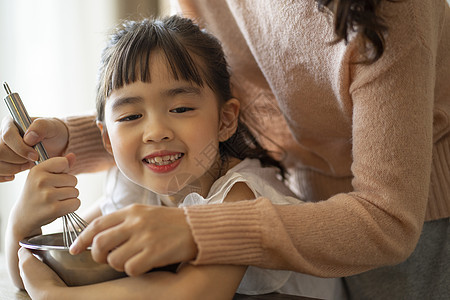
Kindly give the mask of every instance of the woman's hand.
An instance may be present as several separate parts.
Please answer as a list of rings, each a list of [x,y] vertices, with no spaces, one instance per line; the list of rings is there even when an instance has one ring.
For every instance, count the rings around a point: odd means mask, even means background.
[[[197,248],[193,238],[183,210],[178,208],[161,207],[138,204],[134,204],[108,215],[97,218],[82,232],[70,249],[72,254],[77,254],[81,252],[92,243],[92,258],[99,263],[109,263],[115,270],[124,271],[130,276],[140,275],[154,268],[191,260],[197,256]]]
[[[62,121],[55,118],[39,118],[34,120],[22,139],[17,127],[11,117],[5,117],[2,122],[0,145],[0,182],[10,181],[14,179],[14,175],[30,168],[34,165],[33,162],[39,159],[38,153],[34,150],[33,146],[42,141],[50,157],[61,155],[68,143],[68,129]]]
[[[18,251],[20,274],[22,278],[24,286],[26,290],[32,299],[48,299],[48,296],[58,297],[57,289],[67,288],[66,284],[62,280],[58,275],[45,264],[33,256],[30,251],[24,248],[22,248]]]
[[[78,198],[79,192],[75,187],[77,183],[76,177],[68,173],[75,160],[74,154],[69,154],[65,157],[58,157],[47,160],[32,168],[30,171],[21,196],[12,209],[10,221],[13,226],[16,238],[23,238],[28,236],[38,228],[51,222],[61,216],[75,210],[80,206],[80,202]]]

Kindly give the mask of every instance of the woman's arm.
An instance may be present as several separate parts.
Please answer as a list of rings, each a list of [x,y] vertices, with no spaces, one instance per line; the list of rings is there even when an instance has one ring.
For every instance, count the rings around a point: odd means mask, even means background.
[[[85,250],[87,246],[92,245],[92,256],[95,261],[101,263],[107,263],[119,271],[124,271],[130,276],[140,275],[151,269],[181,262],[192,260],[197,255],[197,249],[184,213],[183,209],[172,207],[167,207],[137,204],[133,204],[107,215],[101,217],[93,221],[83,232],[72,245],[70,249],[72,254],[77,254]],[[226,202],[234,202],[246,199],[254,199],[255,195],[245,183],[239,181],[231,189],[224,200]]]
[[[353,147],[351,155],[354,164],[346,170],[351,177],[353,186],[345,185],[340,194],[319,198],[311,198],[322,202],[285,206],[275,206],[267,199],[260,199],[255,202],[243,202],[207,207],[190,207],[186,209],[193,234],[199,250],[198,263],[206,264],[219,263],[252,264],[260,267],[285,268],[305,273],[328,277],[345,276],[382,266],[400,263],[406,259],[414,249],[422,228],[428,197],[444,197],[429,193],[431,160],[432,156],[433,112],[435,97],[445,97],[448,90],[436,85],[436,68],[442,69],[446,67],[436,62],[436,49],[444,46],[444,29],[446,24],[444,1],[438,2],[401,1],[393,3],[386,2],[386,24],[391,28],[386,38],[386,51],[380,61],[373,65],[347,65],[328,88],[349,97],[338,98],[331,104],[349,112],[341,115],[351,121],[352,136],[346,141]],[[321,194],[321,188],[333,190],[344,179],[328,180],[332,176],[317,174],[312,168],[302,173],[309,178],[313,176],[318,180],[304,180],[301,185],[307,191],[314,190]],[[298,138],[304,135],[300,124],[291,118],[288,123],[300,126],[291,128]],[[283,103],[284,108],[301,108],[297,103],[300,96]],[[247,32],[244,23],[250,18],[236,18],[245,36]],[[324,144],[328,137],[324,136],[319,147],[334,149],[332,144]],[[312,59],[327,58],[326,48]],[[278,74],[275,69],[264,69],[267,80],[270,73]],[[216,22],[204,18],[217,32]],[[444,171],[438,179],[449,182]],[[247,41],[256,43],[258,36],[251,36]],[[261,61],[260,66],[271,66],[270,61]],[[224,231],[227,237],[226,247],[217,247],[224,244]],[[348,75],[350,83],[340,82]],[[299,160],[299,168],[308,168]],[[332,159],[340,160],[337,151]],[[299,64],[293,69],[303,69],[303,65]],[[282,83],[272,78],[275,86]],[[318,94],[320,108],[324,104]],[[205,230],[207,223],[213,230]],[[248,216],[242,212],[253,211]],[[306,35],[317,33],[313,30]],[[323,122],[332,122],[331,118]]]
[[[243,202],[207,207],[186,207],[189,223],[199,250],[196,263],[205,264],[227,263],[253,265],[264,268],[281,268],[324,277],[334,277],[347,276],[383,266],[397,264],[405,260],[412,252],[418,240],[424,219],[429,192],[432,151],[433,99],[434,63],[428,49],[422,45],[416,44],[403,53],[381,76],[365,78],[371,81],[352,90],[354,107],[353,114],[353,147],[352,182],[354,192],[337,194],[321,202],[298,205],[280,206],[272,205],[268,199],[260,199],[255,202]],[[225,232],[227,237],[226,247],[217,247],[224,244]],[[204,230],[207,223],[212,229]],[[326,184],[327,180],[322,180],[320,184]],[[248,210],[254,213],[245,215]]]
[[[151,297],[157,299],[232,299],[246,270],[245,266],[220,265],[196,266],[186,263],[182,264],[177,273],[163,272],[154,272],[91,285],[67,288],[55,274],[46,266],[35,259],[26,251],[21,250],[20,254],[25,286],[27,290],[33,298],[58,299],[147,299]],[[254,198],[253,192],[243,183],[236,183],[228,194],[225,200],[230,202]],[[146,255],[142,256],[142,265],[152,254],[151,252]],[[108,263],[114,262],[114,258],[108,257]],[[146,206],[140,206],[136,211],[141,211]],[[94,243],[93,248],[94,258],[96,245]],[[121,264],[118,269],[125,269]],[[133,230],[134,234],[138,234]],[[121,244],[118,248],[122,248]]]
[[[76,155],[77,159],[71,170],[72,174],[86,173],[102,171],[109,169],[115,164],[112,156],[104,148],[100,132],[96,124],[96,117],[93,113],[92,115],[74,116],[63,119],[64,122],[68,129],[69,139],[68,137],[67,147],[64,153],[73,153]]]

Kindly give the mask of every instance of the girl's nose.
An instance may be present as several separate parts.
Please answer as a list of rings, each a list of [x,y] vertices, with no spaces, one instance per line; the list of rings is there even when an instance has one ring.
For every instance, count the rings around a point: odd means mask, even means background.
[[[159,120],[154,120],[147,122],[146,122],[143,135],[143,141],[144,143],[155,142],[168,141],[173,139],[174,135],[174,133],[172,129],[162,120],[158,119]]]

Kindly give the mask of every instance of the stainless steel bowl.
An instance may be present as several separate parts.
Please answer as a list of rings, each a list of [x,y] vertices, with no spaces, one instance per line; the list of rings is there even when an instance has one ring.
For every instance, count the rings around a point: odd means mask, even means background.
[[[124,277],[127,275],[123,272],[119,272],[113,269],[107,264],[101,264],[94,262],[89,249],[84,252],[77,255],[70,255],[68,248],[64,247],[62,232],[53,234],[41,235],[25,239],[19,243],[21,246],[31,250],[34,255],[53,269],[63,280],[69,286],[75,286],[92,284]]]

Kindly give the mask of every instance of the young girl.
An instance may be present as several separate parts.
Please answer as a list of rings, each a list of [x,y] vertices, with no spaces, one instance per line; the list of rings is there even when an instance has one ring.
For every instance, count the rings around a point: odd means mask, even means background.
[[[86,242],[93,239],[92,254],[96,261],[107,262],[116,269],[126,271],[131,277],[80,287],[68,287],[47,267],[35,259],[24,249],[19,250],[20,269],[17,254],[19,240],[40,233],[41,226],[68,212],[76,209],[79,203],[75,177],[68,173],[74,160],[74,155],[49,159],[30,170],[24,191],[11,214],[8,231],[8,248],[9,270],[15,284],[26,289],[32,298],[85,299],[121,299],[153,296],[157,299],[231,299],[236,291],[246,294],[258,294],[276,292],[330,299],[340,297],[342,291],[339,279],[322,279],[289,271],[275,271],[249,267],[244,277],[247,267],[227,265],[194,266],[190,264],[181,264],[177,273],[155,272],[133,277],[151,268],[140,263],[152,255],[152,247],[164,247],[164,245],[151,245],[147,238],[149,234],[161,234],[172,224],[160,223],[159,230],[147,232],[147,225],[158,220],[146,218],[146,212],[153,210],[155,205],[178,207],[254,199],[261,196],[267,197],[277,204],[300,203],[277,177],[284,177],[284,169],[258,143],[238,118],[240,103],[231,96],[228,68],[220,45],[214,37],[202,31],[188,19],[175,16],[163,20],[134,22],[128,22],[113,35],[103,55],[100,71],[97,102],[98,122],[105,148],[113,155],[117,168],[110,171],[108,194],[102,204],[93,208],[86,220],[93,221],[70,251],[74,253],[82,251]]]

